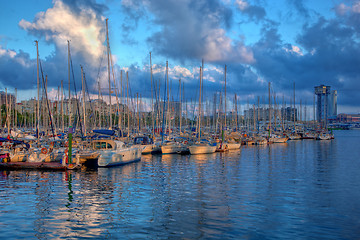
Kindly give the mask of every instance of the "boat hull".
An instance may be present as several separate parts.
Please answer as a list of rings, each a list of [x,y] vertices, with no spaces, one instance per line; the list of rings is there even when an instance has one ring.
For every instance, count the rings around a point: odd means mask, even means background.
[[[214,153],[216,150],[216,146],[203,146],[191,145],[193,146],[189,146],[190,155],[191,154],[205,154]]]
[[[227,143],[226,145],[228,150],[235,150],[240,149],[241,144],[239,143]]]
[[[130,148],[121,150],[115,152],[110,150],[108,151],[102,151],[99,156],[97,163],[98,167],[108,167],[122,165],[133,162],[140,161],[141,157],[141,149],[137,148]]]
[[[177,154],[177,153],[179,154],[183,152],[187,151],[187,147],[182,145],[165,145],[161,147],[162,154]]]
[[[285,137],[286,138],[283,138],[279,137],[281,138],[274,137],[272,138],[271,139],[270,137],[269,142],[274,143],[283,143],[287,142],[289,138]]]

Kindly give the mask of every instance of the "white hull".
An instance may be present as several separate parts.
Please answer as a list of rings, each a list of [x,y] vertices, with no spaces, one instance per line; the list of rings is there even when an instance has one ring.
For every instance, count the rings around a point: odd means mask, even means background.
[[[288,141],[288,138],[281,138],[273,137],[269,139],[269,142],[274,143],[284,143]]]
[[[111,150],[105,150],[101,151],[98,160],[98,166],[101,167],[108,167],[117,165],[121,165],[132,162],[140,160],[141,156],[141,152],[142,152],[140,148],[126,148],[119,150],[115,151]]]
[[[76,153],[76,160],[77,164],[83,165],[91,167],[109,167],[118,165],[122,165],[133,162],[138,161],[141,159],[142,148],[138,148],[132,147],[129,148],[125,146],[123,142],[114,140],[95,140],[91,143],[92,145],[92,150],[88,150]]]
[[[142,154],[151,154],[151,153],[156,151],[160,151],[160,147],[154,144],[150,144],[146,145],[133,145],[132,147],[138,148],[142,149]]]
[[[240,149],[241,144],[239,143],[227,143],[226,145],[228,150],[235,150]]]
[[[320,140],[331,140],[332,136],[331,138],[331,135],[325,134],[321,134],[315,139]]]
[[[190,154],[203,154],[214,153],[216,150],[216,146],[208,146],[204,145],[206,146],[198,145],[193,145],[188,147],[190,151]]]
[[[64,149],[58,149],[54,150],[51,152],[47,152],[46,154],[42,153],[40,149],[37,149],[35,150],[27,156],[27,161],[32,162],[61,162],[64,154]]]
[[[162,146],[161,147],[162,154],[173,154],[180,153],[187,150],[185,146],[178,144],[174,144],[170,145],[166,145]]]
[[[263,138],[258,138],[255,140],[255,144],[258,145],[266,145],[268,143],[267,139]]]
[[[289,135],[289,140],[300,140],[301,138],[301,136],[299,135]]]

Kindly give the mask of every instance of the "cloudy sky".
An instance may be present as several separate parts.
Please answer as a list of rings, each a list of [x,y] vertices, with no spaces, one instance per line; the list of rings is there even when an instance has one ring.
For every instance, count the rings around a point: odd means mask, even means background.
[[[296,88],[296,102],[306,103],[312,107],[314,86],[324,84],[338,91],[338,112],[360,113],[360,37],[360,0],[278,0],[274,1],[256,0],[79,0],[55,0],[51,1],[33,0],[13,0],[0,2],[0,90],[14,91],[17,87],[19,99],[27,99],[36,96],[36,49],[34,40],[39,40],[39,53],[43,71],[48,77],[48,89],[54,97],[62,79],[67,93],[68,75],[67,64],[67,40],[70,44],[74,76],[79,91],[81,84],[80,65],[83,66],[90,93],[98,94],[98,81],[103,92],[108,88],[105,19],[109,19],[109,39],[116,82],[120,83],[120,70],[128,71],[132,94],[140,93],[145,97],[151,96],[149,53],[151,51],[155,80],[164,83],[166,61],[168,60],[173,99],[177,99],[179,78],[184,83],[186,99],[195,99],[198,91],[199,68],[203,58],[205,63],[204,78],[204,93],[210,99],[213,94],[224,90],[224,66],[227,65],[227,93],[229,102],[237,93],[242,103],[256,103],[258,96],[262,102],[267,100],[268,82],[271,82],[272,90],[282,103],[283,98],[289,105],[293,92],[294,81]],[[75,92],[72,84],[71,91]]]

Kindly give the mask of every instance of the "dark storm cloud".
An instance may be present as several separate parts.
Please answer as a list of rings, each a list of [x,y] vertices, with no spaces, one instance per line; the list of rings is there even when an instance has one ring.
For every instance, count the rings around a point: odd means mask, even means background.
[[[248,5],[243,11],[251,20],[262,26],[260,40],[246,48],[242,43],[228,37],[225,30],[232,27],[233,13],[229,6],[220,1],[190,0],[185,1],[165,0],[152,1],[140,0],[127,0],[123,10],[127,15],[122,27],[127,44],[132,38],[132,29],[137,28],[139,23],[144,20],[149,22],[149,27],[155,26],[155,31],[147,40],[151,50],[155,56],[168,58],[172,71],[179,60],[189,69],[195,69],[190,76],[182,77],[177,73],[170,75],[173,97],[177,96],[179,77],[184,82],[187,99],[197,100],[199,85],[199,72],[198,68],[201,64],[201,59],[205,57],[204,90],[205,97],[212,99],[213,94],[224,90],[224,64],[227,64],[227,93],[230,100],[235,92],[244,101],[256,101],[256,97],[267,95],[268,82],[271,82],[273,91],[280,95],[285,94],[288,103],[293,90],[293,83],[296,83],[297,103],[301,99],[311,105],[314,86],[324,84],[338,90],[338,104],[358,105],[360,98],[358,91],[360,87],[360,57],[359,32],[360,20],[359,13],[351,6],[336,7],[337,17],[330,19],[320,17],[298,30],[298,36],[295,43],[285,42],[282,34],[279,30],[281,24],[269,19],[263,5]],[[9,53],[3,54],[0,48],[0,80],[5,85],[26,89],[33,89],[35,82],[28,79],[36,80],[36,61],[23,52],[14,55]],[[49,86],[57,87],[62,79],[67,87],[67,46],[55,45],[55,50],[53,54],[42,60],[44,72],[49,76]],[[87,55],[80,52],[72,51],[72,57],[75,77],[79,91],[81,79],[79,64],[83,64],[89,85],[97,92],[97,76],[105,71],[107,62],[104,56],[101,64],[87,61]],[[128,68],[132,96],[138,92],[144,97],[151,97],[150,73],[148,68],[130,62]],[[289,0],[296,10],[305,17],[310,13],[303,1],[298,2]],[[161,96],[163,96],[165,72],[162,70],[154,74],[154,80],[161,82]],[[74,11],[87,1],[72,2],[65,1]],[[36,30],[28,32],[34,35],[43,36],[50,33]],[[154,63],[154,68],[163,69],[166,63]],[[95,6],[96,12],[105,12],[106,8]],[[119,66],[115,66],[116,79],[119,79]],[[225,55],[210,55],[217,51]],[[147,58],[142,65],[148,64]],[[106,84],[102,78],[104,89]]]
[[[282,42],[279,33],[275,27],[263,31],[263,37],[253,48],[256,63],[253,65],[261,76],[268,81],[272,82],[281,91],[290,90],[295,82],[297,91],[312,92],[314,86],[321,84],[329,85],[334,89],[339,90],[339,104],[359,105],[360,97],[353,89],[360,89],[360,76],[358,68],[360,61],[358,57],[360,53],[360,46],[357,38],[358,32],[350,25],[344,21],[337,19],[327,20],[321,17],[313,24],[304,26],[297,39],[299,46],[306,51],[300,52],[294,51],[293,46]]]
[[[0,54],[0,82],[4,85],[8,87],[16,88],[20,90],[35,89],[37,88],[37,74],[36,65],[37,67],[36,59],[31,59],[29,55],[21,51],[17,53],[14,51],[9,50],[4,54]],[[62,54],[54,54],[45,58],[41,58],[41,43],[39,44],[40,56],[39,78],[41,86],[43,86],[43,82],[42,77],[46,78],[48,75],[48,88],[56,88],[61,85],[61,80],[63,80],[65,89],[67,89],[68,83],[68,79],[67,56],[63,56]],[[71,70],[71,86],[72,92],[74,89],[74,80],[78,91],[81,87],[81,74],[79,62],[79,58],[76,57],[72,59],[73,61],[73,70]],[[92,69],[88,67],[84,67],[85,71]]]
[[[138,44],[138,43],[131,34],[138,27],[139,21],[142,18],[147,18],[146,11],[144,7],[143,0],[132,0],[132,1],[129,5],[127,4],[123,4],[122,7],[122,11],[124,14],[125,21],[121,23],[121,27],[122,43],[125,44],[130,45],[134,45]]]
[[[292,5],[296,11],[297,12],[302,16],[306,18],[310,17],[310,15],[309,11],[305,5],[304,2],[304,0],[287,0],[291,7]]]
[[[20,90],[23,89],[32,89],[36,84],[36,62],[30,60],[29,54],[20,51],[16,56],[12,56],[8,54],[12,50],[10,50],[4,54],[0,54],[0,81],[4,86],[16,88]]]
[[[157,32],[148,39],[148,43],[153,47],[155,51],[162,55],[176,59],[185,60],[188,58],[200,59],[206,55],[206,42],[207,34],[211,33],[212,29],[220,28],[222,26],[227,28],[231,26],[232,18],[232,11],[218,1],[213,0],[207,1],[190,1],[186,4],[180,1],[174,0],[165,0],[161,1],[153,1],[149,7],[149,9],[155,17],[154,22],[162,27],[162,30]]]
[[[229,6],[217,0],[188,0],[184,1],[170,0],[144,1],[136,0],[130,1],[123,1],[124,12],[128,15],[128,19],[124,25],[123,29],[127,34],[129,27],[136,27],[139,19],[153,24],[154,33],[147,38],[147,42],[153,52],[159,55],[181,61],[183,63],[189,60],[195,60],[199,61],[204,57],[206,61],[213,62],[224,62],[228,61],[247,62],[253,61],[252,54],[249,48],[243,45],[243,43],[232,39],[227,36],[226,30],[232,26],[233,18],[233,12]]]
[[[62,0],[62,2],[66,4],[68,6],[76,13],[80,12],[82,8],[87,7],[85,8],[89,8],[96,12],[97,16],[102,16],[108,9],[108,7],[106,5],[97,3],[96,0]]]
[[[248,5],[248,6],[242,9],[241,10],[242,13],[249,17],[250,20],[253,21],[258,22],[266,18],[266,12],[264,8],[260,6],[254,5]]]

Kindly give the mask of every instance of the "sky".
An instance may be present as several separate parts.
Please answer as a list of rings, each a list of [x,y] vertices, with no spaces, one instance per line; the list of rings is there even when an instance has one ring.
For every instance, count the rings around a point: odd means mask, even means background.
[[[166,60],[169,64],[169,76],[173,99],[177,100],[179,96],[179,78],[184,85],[186,101],[195,101],[199,91],[199,74],[202,58],[204,62],[203,84],[205,99],[212,99],[215,93],[224,93],[225,68],[226,64],[226,79],[227,99],[230,103],[236,94],[241,104],[256,104],[258,97],[262,103],[267,103],[268,95],[268,83],[271,82],[271,94],[277,97],[277,103],[291,104],[295,82],[296,102],[312,106],[314,97],[314,86],[325,84],[338,91],[338,113],[360,113],[360,37],[360,1],[354,0],[210,0],[57,0],[50,1],[34,0],[24,0],[0,1],[0,90],[17,91],[18,101],[37,97],[36,56],[36,48],[34,40],[38,40],[40,61],[43,74],[48,76],[48,86],[49,96],[54,99],[63,79],[64,85],[64,93],[68,93],[68,41],[69,39],[72,64],[71,81],[71,91],[75,94],[74,81],[78,92],[81,88],[81,65],[83,68],[89,93],[95,97],[100,89],[106,96],[108,87],[106,32],[105,18],[108,19],[109,45],[116,84],[112,81],[111,86],[119,88],[121,71],[128,74],[132,96],[138,93],[148,100],[151,96],[150,65],[150,51],[152,58],[153,80],[160,83],[160,90],[164,87]]]

